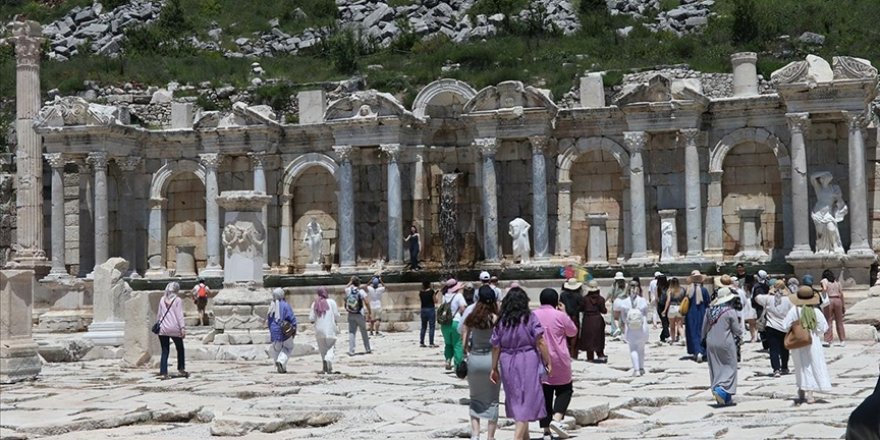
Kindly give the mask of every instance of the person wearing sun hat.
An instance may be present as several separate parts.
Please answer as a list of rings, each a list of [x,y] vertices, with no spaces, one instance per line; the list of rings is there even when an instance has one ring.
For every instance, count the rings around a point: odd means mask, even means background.
[[[711,391],[718,405],[725,406],[732,404],[732,396],[736,394],[737,388],[737,370],[738,366],[737,351],[737,340],[741,339],[743,331],[732,303],[737,296],[729,287],[725,286],[719,289],[716,299],[712,301],[708,308],[701,330],[701,339],[705,345],[710,376]]]
[[[581,333],[578,345],[579,350],[586,351],[588,362],[604,363],[608,361],[604,353],[605,343],[605,321],[603,315],[607,313],[606,301],[600,294],[599,284],[594,280],[588,282],[587,293],[582,303],[581,309],[583,312],[583,320],[581,324]]]
[[[578,336],[580,333],[581,317],[580,317],[583,298],[582,283],[578,282],[576,278],[570,278],[563,284],[560,295],[560,303],[563,304],[565,312],[577,327],[578,331],[575,336],[568,338],[568,347],[571,359],[576,359],[578,355]]]
[[[799,322],[802,327],[811,334],[811,344],[801,348],[791,349],[790,356],[794,363],[799,402],[816,403],[812,392],[829,392],[832,388],[822,345],[822,337],[828,328],[828,324],[823,314],[818,310],[820,303],[819,294],[808,285],[802,285],[796,294],[790,296],[789,299],[794,306],[789,311],[782,323],[782,330],[787,333],[795,322]]]
[[[705,356],[705,351],[701,344],[701,332],[707,307],[710,301],[710,296],[707,288],[703,286],[704,281],[704,277],[699,270],[693,270],[689,279],[690,283],[686,291],[689,304],[688,310],[684,317],[685,325],[685,332],[687,351],[698,363],[703,361]]]
[[[446,362],[446,370],[451,370],[459,364],[463,358],[463,348],[461,335],[458,330],[463,313],[467,306],[466,300],[461,292],[465,284],[458,281],[454,278],[449,278],[445,284],[445,292],[443,296],[442,303],[448,303],[450,307],[452,315],[452,322],[446,323],[441,323],[441,333],[444,339],[444,355]]]
[[[756,302],[764,308],[766,321],[764,334],[769,344],[771,366],[773,370],[773,376],[778,377],[783,374],[789,374],[788,365],[791,353],[784,346],[785,333],[783,329],[783,322],[788,313],[793,306],[788,296],[788,289],[783,280],[778,280],[767,295],[761,295],[755,298]]]

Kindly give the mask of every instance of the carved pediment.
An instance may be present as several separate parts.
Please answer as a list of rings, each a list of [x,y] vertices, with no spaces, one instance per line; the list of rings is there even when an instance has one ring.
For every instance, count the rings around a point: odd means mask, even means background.
[[[372,90],[355,93],[351,95],[332,102],[326,111],[324,117],[324,121],[369,121],[385,117],[397,117],[403,119],[418,119],[401,105],[393,95]]]
[[[677,101],[695,101],[708,103],[708,99],[701,93],[699,82],[688,80],[673,80],[665,75],[658,73],[649,78],[646,83],[638,84],[632,84],[625,86],[621,92],[614,100],[618,106],[622,106],[639,103],[657,103]]]
[[[550,98],[539,90],[530,86],[525,86],[519,81],[506,81],[494,86],[489,86],[482,89],[464,105],[463,113],[471,113],[509,110],[514,111],[526,109],[545,109],[553,115],[558,112],[558,108]]]
[[[232,111],[227,113],[220,113],[215,111],[205,112],[197,115],[194,125],[194,129],[207,128],[225,128],[258,125],[279,125],[274,111],[271,107],[266,105],[250,106],[242,102],[235,102],[232,107]]]
[[[869,60],[859,58],[844,56],[832,57],[832,67],[834,79],[874,79],[878,76],[878,71]]]
[[[813,55],[807,55],[805,61],[795,61],[776,71],[771,74],[771,81],[777,86],[782,85],[803,83],[812,84],[825,83],[830,82],[835,79],[840,79],[836,73],[832,71],[831,65],[825,60],[820,57]]]
[[[42,108],[34,122],[35,127],[56,127],[90,125],[111,125],[115,124],[122,125],[119,119],[120,111],[119,107],[95,104],[78,97],[56,97],[53,103]]]

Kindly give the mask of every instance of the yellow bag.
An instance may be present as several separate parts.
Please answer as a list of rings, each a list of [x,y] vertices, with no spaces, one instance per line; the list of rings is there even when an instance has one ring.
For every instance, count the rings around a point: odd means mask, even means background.
[[[679,313],[683,316],[687,314],[689,309],[690,301],[689,296],[685,295],[680,304],[679,309]]]

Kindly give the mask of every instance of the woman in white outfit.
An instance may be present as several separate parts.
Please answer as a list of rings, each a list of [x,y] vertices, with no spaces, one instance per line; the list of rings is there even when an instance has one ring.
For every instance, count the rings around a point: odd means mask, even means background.
[[[637,277],[630,282],[629,290],[629,295],[621,302],[622,310],[622,315],[625,321],[625,339],[628,344],[633,367],[633,376],[641,376],[645,374],[644,362],[645,360],[645,345],[649,338],[647,316],[649,306],[647,300],[642,296],[642,292]]]
[[[831,384],[824,356],[822,344],[822,336],[828,328],[828,323],[819,308],[820,296],[810,286],[801,286],[796,294],[789,298],[794,307],[787,313],[782,325],[783,331],[787,333],[795,322],[800,322],[801,326],[811,334],[811,344],[804,347],[791,350],[791,358],[794,363],[799,402],[816,403],[813,392],[830,392]]]
[[[333,299],[329,299],[327,290],[323,287],[318,289],[316,301],[311,305],[309,320],[315,324],[316,339],[323,365],[322,373],[327,374],[333,373],[332,365],[335,355],[335,346],[337,334],[337,319],[341,316],[336,303]]]

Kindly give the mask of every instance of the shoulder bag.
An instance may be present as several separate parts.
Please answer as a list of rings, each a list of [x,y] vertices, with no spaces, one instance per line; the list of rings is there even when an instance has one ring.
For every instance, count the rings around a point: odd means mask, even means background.
[[[679,306],[679,313],[683,316],[687,314],[689,309],[690,301],[689,297],[686,293]]]
[[[162,318],[153,324],[152,329],[151,329],[153,333],[158,335],[160,333],[161,329],[161,324],[164,320],[167,315],[170,311],[171,306],[172,306],[176,298],[172,299],[171,303],[167,306],[166,312],[164,313]]]
[[[805,347],[812,344],[812,336],[809,331],[803,328],[800,322],[799,309],[797,313],[798,318],[792,325],[784,339],[784,345],[786,349],[791,350]]]

